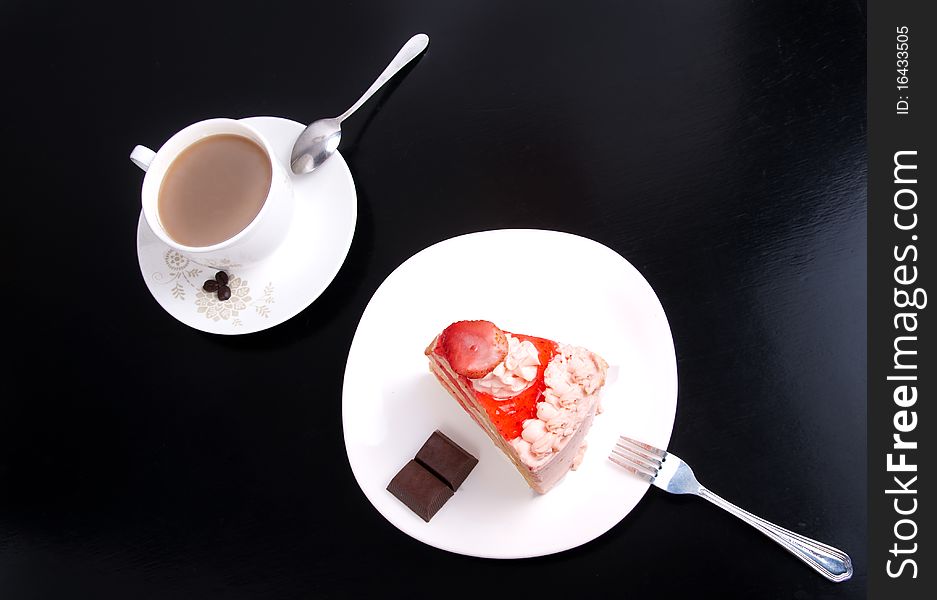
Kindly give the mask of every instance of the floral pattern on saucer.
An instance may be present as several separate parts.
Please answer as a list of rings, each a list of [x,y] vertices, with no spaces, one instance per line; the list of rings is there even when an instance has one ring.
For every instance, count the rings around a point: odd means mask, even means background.
[[[185,301],[189,292],[194,291],[195,305],[198,313],[203,314],[212,321],[230,320],[232,325],[239,326],[243,324],[239,317],[241,311],[253,308],[258,315],[264,318],[269,318],[272,312],[270,305],[275,304],[274,287],[272,281],[265,286],[261,297],[256,299],[252,298],[248,281],[238,276],[231,276],[228,285],[231,290],[231,297],[225,301],[219,301],[215,293],[208,293],[203,290],[199,278],[205,271],[184,255],[171,249],[165,252],[164,261],[168,269],[168,273],[154,272],[152,276],[155,281],[162,284],[173,284],[170,292],[173,298],[180,301]]]
[[[153,273],[153,279],[162,284],[173,284],[170,293],[177,300],[185,300],[189,288],[198,288],[192,281],[203,273],[203,269],[193,263],[188,257],[174,250],[167,250],[164,255],[164,261],[168,269],[168,274],[160,272]]]

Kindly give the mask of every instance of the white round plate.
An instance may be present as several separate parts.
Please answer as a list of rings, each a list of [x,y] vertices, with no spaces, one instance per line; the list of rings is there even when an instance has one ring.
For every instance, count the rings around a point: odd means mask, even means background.
[[[233,335],[257,332],[284,322],[305,309],[324,291],[337,274],[347,255],[354,234],[357,217],[357,199],[353,178],[342,156],[338,153],[312,173],[298,176],[290,173],[296,201],[292,222],[286,238],[271,255],[262,261],[230,273],[231,299],[222,303],[214,295],[201,291],[204,281],[213,277],[215,270],[195,263],[168,247],[155,236],[141,214],[138,222],[137,247],[140,268],[147,287],[159,304],[171,315],[183,323],[204,332]],[[290,120],[273,117],[253,117],[242,120],[268,136],[279,160],[288,165],[293,143],[306,126]]]
[[[460,236],[429,247],[407,260],[381,284],[363,314],[348,355],[343,388],[343,423],[347,455],[359,486],[378,511],[400,530],[429,545],[455,553],[488,558],[524,558],[560,552],[593,540],[625,518],[649,487],[606,459],[619,435],[626,435],[666,449],[676,416],[677,382],[675,352],[667,319],[655,292],[637,270],[621,256],[595,241],[568,234],[541,230],[496,230]],[[534,493],[509,461],[430,373],[423,349],[452,321],[484,318],[507,330],[587,347],[607,359],[614,376],[601,394],[604,412],[594,419],[583,464],[544,496]],[[437,428],[480,460],[459,490],[427,524],[385,489],[392,478]]]

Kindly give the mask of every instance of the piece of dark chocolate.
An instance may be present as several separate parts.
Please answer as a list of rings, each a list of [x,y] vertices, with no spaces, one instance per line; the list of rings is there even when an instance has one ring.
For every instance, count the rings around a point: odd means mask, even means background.
[[[477,464],[478,460],[440,431],[436,429],[417,454],[415,458],[418,462],[446,484],[453,491],[457,490]]]
[[[400,500],[427,523],[453,495],[453,490],[415,460],[410,460],[396,475],[388,485],[387,490]]]

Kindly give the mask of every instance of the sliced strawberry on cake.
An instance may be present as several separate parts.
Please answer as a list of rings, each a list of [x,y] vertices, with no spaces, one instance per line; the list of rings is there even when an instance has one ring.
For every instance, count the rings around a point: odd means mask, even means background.
[[[459,321],[448,326],[430,343],[425,352],[430,362],[430,368],[440,382],[510,459],[532,488],[539,493],[547,493],[569,470],[578,468],[586,447],[585,437],[596,413],[600,410],[598,392],[605,382],[608,365],[601,357],[586,349],[531,336],[505,332],[489,321]]]

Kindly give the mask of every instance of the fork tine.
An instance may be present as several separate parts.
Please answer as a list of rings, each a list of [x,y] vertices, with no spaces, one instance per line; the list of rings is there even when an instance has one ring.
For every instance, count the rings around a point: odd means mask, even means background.
[[[625,436],[620,436],[619,440],[623,440],[653,455],[659,459],[663,459],[667,454],[665,450],[661,450],[653,446]]]
[[[622,437],[616,445],[616,447],[631,454],[635,455],[650,465],[655,469],[658,469],[662,466],[663,458],[643,448],[643,446],[637,446],[631,442],[629,438]]]
[[[649,458],[618,442],[613,451],[626,458],[647,472],[650,472],[655,475],[661,466],[660,462]]]
[[[616,452],[614,451],[609,456],[609,460],[630,472],[641,479],[649,483],[653,483],[654,477],[643,471],[638,469],[626,459]]]
[[[626,449],[617,446],[612,450],[612,454],[623,460],[625,460],[634,467],[650,475],[656,475],[657,469],[653,466],[649,465],[638,459],[638,457]]]
[[[637,452],[620,442],[618,442],[613,450],[617,455],[627,460],[633,465],[652,476],[656,476],[662,466],[660,462],[651,459]]]

